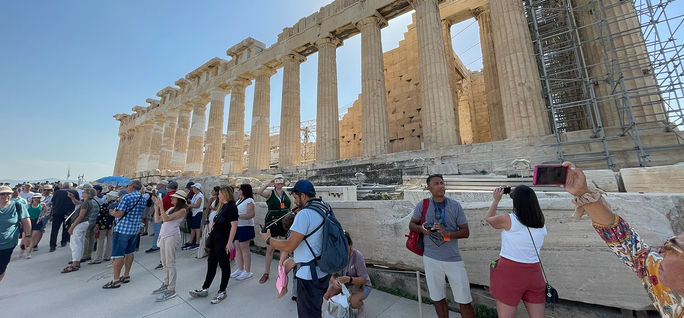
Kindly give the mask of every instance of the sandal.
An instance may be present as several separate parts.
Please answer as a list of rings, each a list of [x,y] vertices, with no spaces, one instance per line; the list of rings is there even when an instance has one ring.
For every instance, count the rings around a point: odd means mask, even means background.
[[[264,273],[260,279],[259,282],[260,284],[264,284],[269,278],[269,273]]]
[[[130,276],[122,276],[119,281],[122,283],[129,283],[130,281]]]
[[[80,267],[72,266],[67,266],[60,272],[63,273],[68,273],[76,271],[78,271]]]
[[[119,288],[121,285],[120,281],[111,281],[101,287],[104,289],[110,289]]]

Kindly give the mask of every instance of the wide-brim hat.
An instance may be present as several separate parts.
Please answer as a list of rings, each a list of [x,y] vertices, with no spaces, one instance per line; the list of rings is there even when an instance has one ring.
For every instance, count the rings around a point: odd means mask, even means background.
[[[175,197],[176,198],[184,200],[182,201],[186,201],[187,192],[186,194],[186,192],[182,190],[178,190],[177,192],[170,196],[173,198]]]
[[[45,198],[39,193],[34,193],[36,194],[32,195],[31,199],[38,198],[40,199]]]
[[[45,185],[41,188],[44,190],[53,190],[53,186],[49,184],[47,185]]]
[[[198,189],[199,190],[201,190],[202,185],[199,183],[193,183],[195,184],[191,185],[191,187],[194,187]]]
[[[8,186],[0,186],[0,194],[9,193],[7,194],[12,194],[13,192],[12,188],[11,188]]]

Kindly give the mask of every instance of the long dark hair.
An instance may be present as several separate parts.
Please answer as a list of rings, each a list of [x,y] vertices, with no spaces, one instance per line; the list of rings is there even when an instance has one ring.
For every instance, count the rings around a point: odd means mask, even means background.
[[[176,197],[177,201],[177,205],[175,205],[169,214],[172,214],[179,210],[186,209],[187,205],[187,201]]]
[[[527,186],[521,185],[515,188],[511,195],[513,202],[513,209],[519,221],[524,225],[531,228],[541,228],[544,226],[545,220],[543,213],[539,205],[537,197],[533,189]]]

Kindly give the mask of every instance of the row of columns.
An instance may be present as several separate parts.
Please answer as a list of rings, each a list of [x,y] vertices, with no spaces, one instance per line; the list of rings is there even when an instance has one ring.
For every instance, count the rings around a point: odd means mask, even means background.
[[[187,175],[243,172],[245,91],[251,80],[239,78],[223,87],[212,90],[208,96],[188,102],[177,110],[144,123],[120,136],[120,144],[115,171],[121,174],[157,169],[184,170]],[[491,3],[491,10],[476,14],[480,27],[488,105],[494,140],[515,137],[544,135],[549,133],[548,121],[545,117],[539,77],[521,2],[514,0],[504,0]],[[434,148],[461,143],[453,105],[455,101],[449,82],[447,56],[437,0],[409,0],[415,9],[418,44],[424,148]],[[364,18],[354,24],[361,31],[362,73],[363,152],[368,156],[387,153],[389,149],[387,104],[380,28],[387,23],[380,15]],[[337,84],[336,50],[342,41],[328,33],[315,42],[318,52],[317,121],[316,160],[327,161],[339,159],[338,89]],[[279,161],[281,167],[300,164],[300,64],[307,59],[294,51],[282,57],[283,79]],[[275,72],[273,68],[263,67],[254,73],[255,87],[248,169],[267,169],[269,162],[270,78]],[[221,167],[222,131],[225,95],[231,93],[224,162]],[[209,123],[205,135],[206,105],[210,101]],[[492,32],[492,28],[508,32]],[[130,164],[132,159],[137,165]]]

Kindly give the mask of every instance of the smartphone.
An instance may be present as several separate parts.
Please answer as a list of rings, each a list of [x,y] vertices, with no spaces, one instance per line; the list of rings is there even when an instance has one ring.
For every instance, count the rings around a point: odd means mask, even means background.
[[[534,167],[533,185],[554,185],[559,186],[565,184],[567,173],[567,168],[559,164],[549,164],[545,165],[538,165]]]

